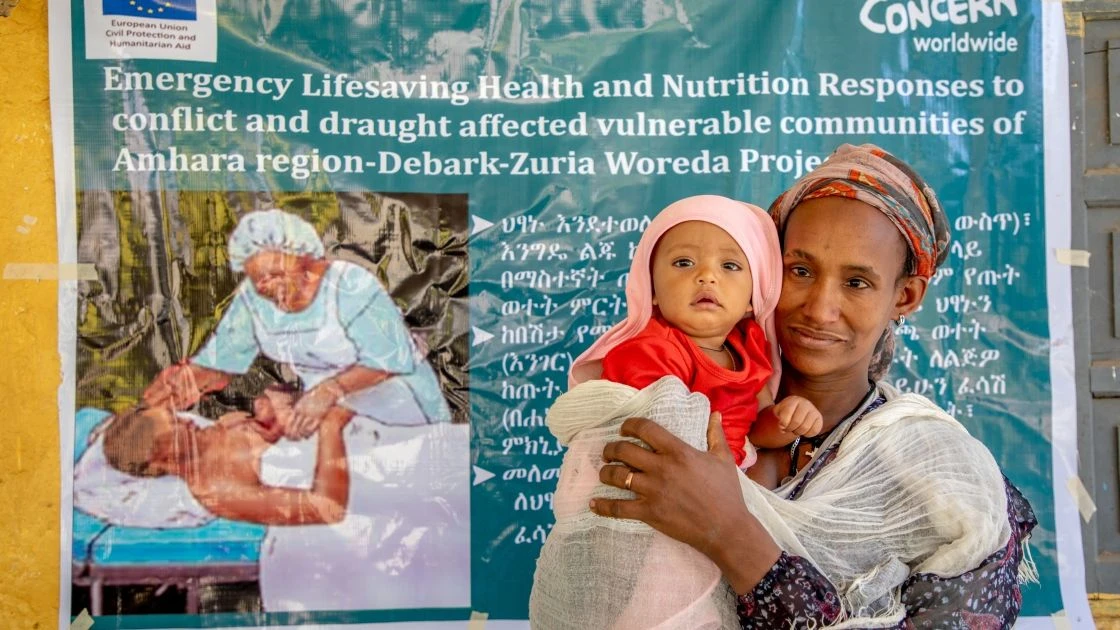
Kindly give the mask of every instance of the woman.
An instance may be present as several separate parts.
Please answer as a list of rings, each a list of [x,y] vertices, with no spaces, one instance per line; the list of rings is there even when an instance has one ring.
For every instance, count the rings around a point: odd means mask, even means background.
[[[229,251],[231,270],[247,274],[209,341],[189,363],[166,368],[143,395],[150,407],[169,403],[179,410],[192,406],[207,392],[221,390],[233,374],[245,374],[259,353],[292,367],[302,382],[305,393],[297,403],[295,428],[300,438],[311,434],[325,413],[337,403],[389,425],[411,425],[450,421],[450,414],[433,370],[419,353],[396,306],[375,277],[359,265],[326,259],[324,247],[313,227],[301,218],[276,209],[245,214],[230,238]]]
[[[1029,505],[1001,474],[987,449],[929,401],[876,382],[889,364],[894,322],[900,323],[920,305],[935,269],[944,261],[948,247],[948,222],[933,193],[911,169],[876,146],[844,146],[779,198],[770,209],[782,239],[785,274],[775,319],[783,364],[782,394],[803,396],[815,404],[824,417],[822,435],[761,456],[758,466],[784,479],[776,494],[789,501],[771,501],[726,459],[719,430],[709,430],[709,452],[691,449],[649,419],[624,422],[621,434],[647,442],[652,452],[627,442],[608,443],[602,458],[622,465],[603,466],[601,481],[634,492],[638,499],[594,499],[590,508],[599,515],[639,520],[699,550],[717,565],[738,596],[742,628],[813,627],[1011,627],[1022,604],[1018,583],[1022,544],[1036,523]]]
[[[469,604],[469,438],[466,425],[453,425],[436,376],[416,346],[399,310],[374,276],[359,265],[326,259],[324,246],[310,223],[277,209],[245,214],[229,239],[230,267],[246,274],[209,341],[187,364],[166,368],[143,395],[148,407],[190,408],[204,393],[224,388],[232,374],[246,373],[259,353],[293,368],[303,385],[284,438],[262,453],[261,480],[272,486],[305,487],[312,483],[316,431],[328,412],[337,405],[357,413],[346,430],[350,471],[349,501],[345,518],[340,523],[270,528],[261,547],[261,588],[266,610],[349,610],[460,606]]]

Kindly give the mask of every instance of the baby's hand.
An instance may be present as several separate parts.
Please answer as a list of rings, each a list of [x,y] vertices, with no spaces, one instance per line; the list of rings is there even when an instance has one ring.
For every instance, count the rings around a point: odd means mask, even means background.
[[[777,419],[782,430],[801,436],[811,437],[816,435],[821,431],[823,423],[823,417],[817,408],[807,399],[797,396],[788,396],[773,406],[772,411]]]

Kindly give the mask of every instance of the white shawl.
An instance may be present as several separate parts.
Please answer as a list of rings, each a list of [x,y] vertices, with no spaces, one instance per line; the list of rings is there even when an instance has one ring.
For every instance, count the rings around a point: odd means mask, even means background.
[[[843,613],[835,627],[892,627],[905,617],[900,585],[914,572],[950,577],[969,571],[1007,543],[1010,535],[1004,479],[990,452],[955,420],[927,399],[879,384],[888,401],[852,427],[843,424],[819,449],[819,453],[843,438],[835,458],[813,478],[796,501],[786,500],[800,476],[771,493],[739,473],[744,502],[783,550],[807,559],[830,580],[842,599]],[[570,447],[564,458],[554,504],[558,521],[540,554],[530,606],[530,621],[538,628],[626,628],[650,627],[697,628],[735,627],[733,603],[713,564],[695,552],[678,551],[679,544],[639,523],[598,517],[586,509],[589,496],[622,497],[632,494],[597,483],[604,443],[617,439],[619,426],[627,417],[648,416],[696,448],[703,448],[709,408],[703,395],[691,394],[677,378],[665,377],[640,392],[626,386],[602,381],[590,381],[561,396],[548,413],[549,428]]]

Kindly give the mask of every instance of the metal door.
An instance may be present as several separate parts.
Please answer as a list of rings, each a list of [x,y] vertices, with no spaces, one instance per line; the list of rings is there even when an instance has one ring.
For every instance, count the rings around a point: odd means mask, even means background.
[[[1069,47],[1072,151],[1072,247],[1090,251],[1089,267],[1073,267],[1073,308],[1077,365],[1080,475],[1097,506],[1096,514],[1083,527],[1087,591],[1120,593],[1120,531],[1118,457],[1120,442],[1120,304],[1116,301],[1120,293],[1120,1],[1067,4],[1066,18]]]

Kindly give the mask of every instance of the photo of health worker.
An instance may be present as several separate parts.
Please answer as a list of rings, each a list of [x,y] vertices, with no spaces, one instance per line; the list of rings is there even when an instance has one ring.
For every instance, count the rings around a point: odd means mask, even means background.
[[[454,197],[336,195],[319,212],[277,206],[240,213],[223,246],[235,286],[220,303],[217,316],[192,338],[202,342],[187,356],[163,366],[140,388],[98,407],[83,407],[76,415],[74,600],[97,614],[107,613],[105,588],[115,588],[117,612],[338,611],[469,606],[469,428],[466,422],[465,318],[454,318],[454,304],[465,288],[465,201]],[[136,372],[126,357],[114,357],[126,375]],[[184,600],[181,610],[166,594],[172,585]],[[416,233],[426,223],[445,228],[443,232]],[[390,286],[413,292],[397,300]],[[158,584],[161,598],[143,589]]]

